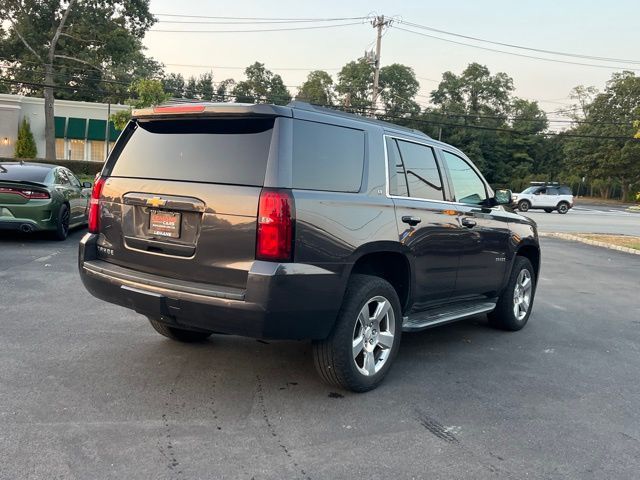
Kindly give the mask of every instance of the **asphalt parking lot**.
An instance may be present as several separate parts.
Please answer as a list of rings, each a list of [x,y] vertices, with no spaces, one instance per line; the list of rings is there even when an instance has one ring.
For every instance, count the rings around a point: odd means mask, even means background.
[[[324,385],[314,371],[307,342],[268,342],[218,335],[201,345],[181,345],[160,337],[138,314],[91,298],[82,288],[76,269],[77,243],[83,232],[76,232],[64,243],[22,236],[0,239],[0,479],[155,479],[516,478],[637,479],[640,466],[640,338],[640,257],[559,240],[542,239],[543,268],[532,318],[523,332],[508,333],[491,330],[482,317],[404,337],[395,367],[380,388],[367,394],[350,394]]]

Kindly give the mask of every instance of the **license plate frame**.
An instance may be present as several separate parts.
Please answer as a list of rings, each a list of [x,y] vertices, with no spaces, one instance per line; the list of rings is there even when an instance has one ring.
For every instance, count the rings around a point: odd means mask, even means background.
[[[165,238],[179,239],[181,234],[181,213],[161,210],[149,210],[149,233],[154,236]]]

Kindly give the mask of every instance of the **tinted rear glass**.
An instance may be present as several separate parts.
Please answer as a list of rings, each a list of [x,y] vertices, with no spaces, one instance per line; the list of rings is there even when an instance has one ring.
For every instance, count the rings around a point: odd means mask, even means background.
[[[139,121],[137,125],[132,123],[123,134],[123,144],[117,146],[109,162],[111,167],[110,176],[129,177],[258,186],[263,185],[274,123],[274,118],[266,119],[192,119]]]
[[[293,128],[293,187],[303,189],[348,192],[356,192],[360,189],[363,169],[365,136],[363,131],[354,129],[300,120],[295,120]]]
[[[52,168],[38,166],[26,165],[14,165],[0,164],[0,181],[27,181],[39,183],[45,183],[47,176],[51,172]]]

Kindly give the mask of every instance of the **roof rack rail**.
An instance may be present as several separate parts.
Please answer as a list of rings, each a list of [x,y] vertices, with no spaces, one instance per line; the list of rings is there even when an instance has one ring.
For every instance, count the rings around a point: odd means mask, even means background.
[[[351,113],[335,108],[314,105],[303,101],[295,100],[290,102],[287,106],[293,109],[296,109],[321,113],[347,118],[355,119],[374,124],[387,128],[391,128],[402,131],[409,132],[413,134],[423,136],[427,138],[431,138],[422,131],[405,127],[378,119],[367,117],[357,114]]]

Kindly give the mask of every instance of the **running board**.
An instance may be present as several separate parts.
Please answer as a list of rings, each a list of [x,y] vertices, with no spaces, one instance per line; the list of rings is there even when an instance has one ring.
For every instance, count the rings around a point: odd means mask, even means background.
[[[475,303],[462,306],[455,306],[443,307],[422,312],[415,313],[403,318],[403,332],[409,332],[418,331],[448,323],[460,320],[477,315],[493,311],[497,304],[493,302],[483,302],[481,303]]]

